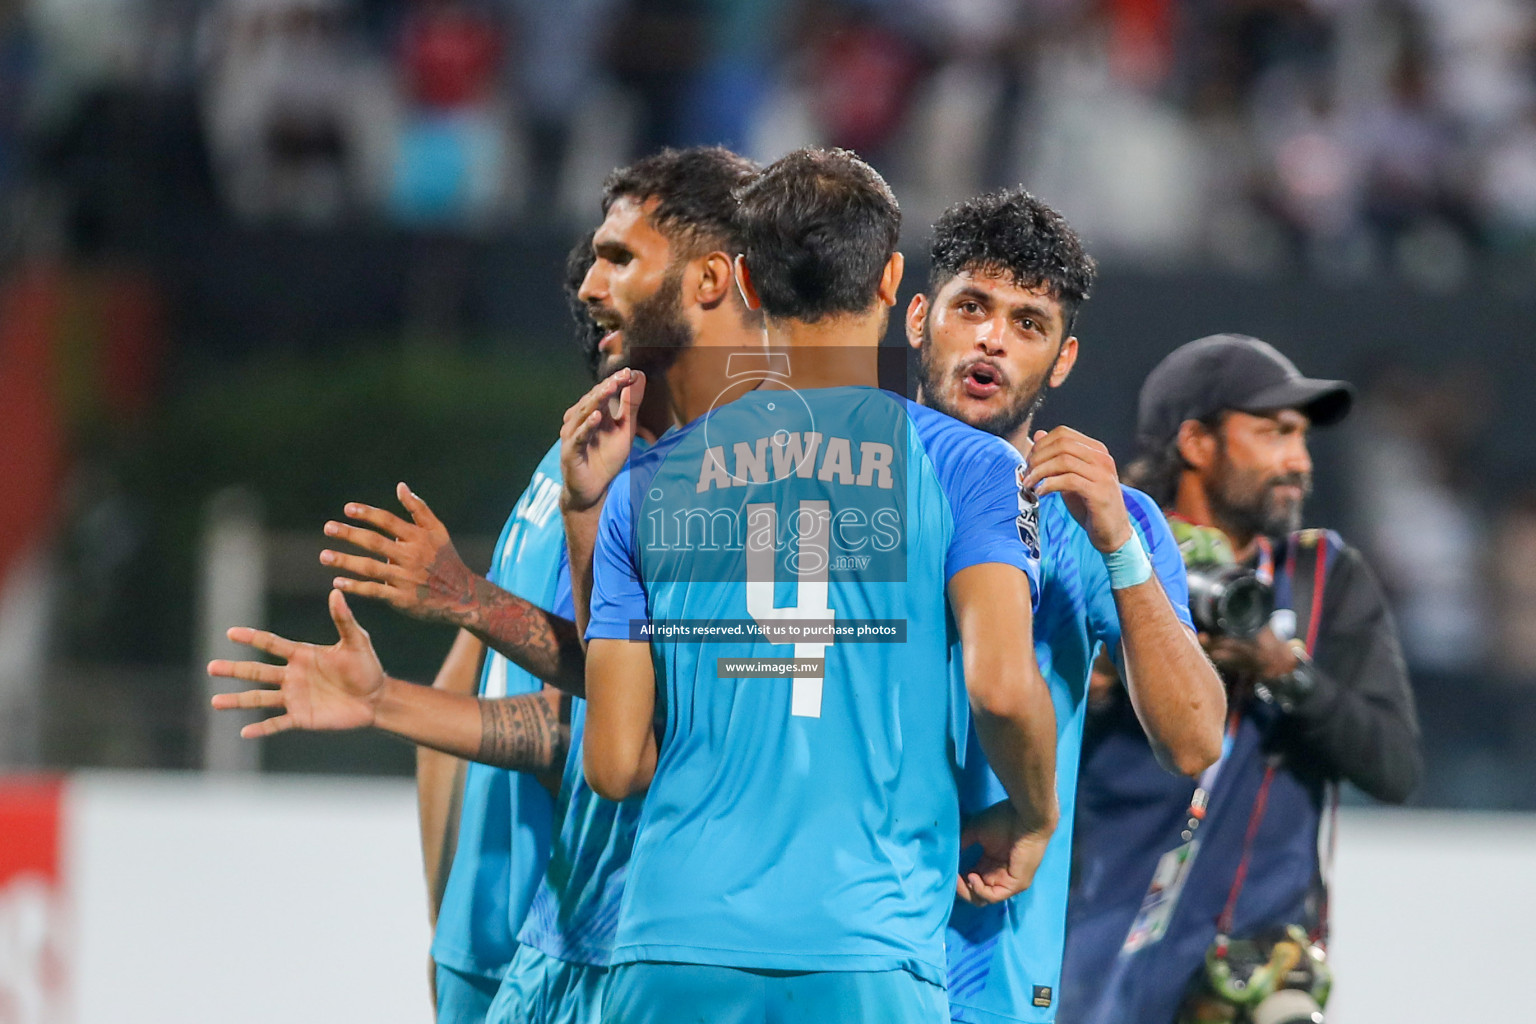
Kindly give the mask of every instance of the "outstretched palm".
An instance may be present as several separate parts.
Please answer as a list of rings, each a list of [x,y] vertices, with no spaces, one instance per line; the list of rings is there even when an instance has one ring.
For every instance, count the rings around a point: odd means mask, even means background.
[[[374,723],[376,705],[384,689],[385,675],[367,632],[357,623],[339,590],[329,594],[329,608],[340,638],[335,645],[324,646],[294,641],[266,632],[238,626],[227,631],[230,639],[281,659],[286,663],[278,666],[267,662],[214,660],[206,668],[210,676],[240,679],[278,688],[219,694],[211,699],[214,709],[277,709],[283,713],[243,727],[240,734],[246,738],[264,737],[291,729],[318,730],[346,730],[368,727]]]

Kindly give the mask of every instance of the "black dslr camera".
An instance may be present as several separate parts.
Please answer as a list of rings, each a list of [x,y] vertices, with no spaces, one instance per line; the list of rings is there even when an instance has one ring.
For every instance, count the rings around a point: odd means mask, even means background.
[[[1198,630],[1217,636],[1251,639],[1268,623],[1274,611],[1273,589],[1251,570],[1237,563],[1229,542],[1220,531],[1174,519],[1170,524],[1186,565],[1192,619]]]

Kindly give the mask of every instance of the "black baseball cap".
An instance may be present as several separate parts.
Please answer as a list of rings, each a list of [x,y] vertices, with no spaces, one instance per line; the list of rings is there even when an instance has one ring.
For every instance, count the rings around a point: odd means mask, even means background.
[[[1224,410],[1260,413],[1292,408],[1304,413],[1314,425],[1325,426],[1341,421],[1351,408],[1355,389],[1347,381],[1306,378],[1287,357],[1265,342],[1245,335],[1217,334],[1186,343],[1167,355],[1148,375],[1139,394],[1137,437],[1142,447],[1160,447],[1175,438],[1183,421],[1203,418]]]

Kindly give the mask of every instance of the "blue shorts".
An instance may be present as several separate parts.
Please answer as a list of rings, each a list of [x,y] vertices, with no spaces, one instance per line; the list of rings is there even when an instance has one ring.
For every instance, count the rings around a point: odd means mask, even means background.
[[[950,1017],[945,990],[904,970],[869,972],[847,971],[803,972],[753,970],[709,965],[641,962],[614,966],[602,1019],[605,1024],[899,1024],[948,1024]]]
[[[435,967],[437,1024],[484,1024],[489,1009],[499,987],[498,979],[455,970],[439,963]]]
[[[566,961],[548,955],[528,945],[520,945],[504,977],[486,1018],[487,1024],[599,1024],[610,971],[605,967]]]

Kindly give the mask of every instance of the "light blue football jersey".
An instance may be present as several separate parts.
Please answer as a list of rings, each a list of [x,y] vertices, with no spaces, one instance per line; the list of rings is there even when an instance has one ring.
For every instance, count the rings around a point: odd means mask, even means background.
[[[979,908],[956,900],[947,933],[951,1019],[976,1024],[1019,1021],[1046,1024],[1055,1020],[1063,952],[1073,824],[1088,682],[1093,658],[1102,644],[1121,668],[1120,624],[1104,560],[1058,493],[1040,500],[1041,592],[1034,627],[1036,659],[1051,688],[1057,723],[1057,781],[1061,818],[1029,890],[1003,903]],[[1188,610],[1188,589],[1182,557],[1163,514],[1147,495],[1130,488],[1121,488],[1133,523],[1150,556],[1153,567],[1180,620],[1193,629]],[[974,813],[1007,797],[988,766],[973,732],[961,785],[963,812]]]
[[[643,805],[615,940],[613,962],[659,961],[798,971],[905,969],[942,986],[945,966],[943,939],[956,879],[959,809],[956,774],[969,724],[969,704],[949,664],[959,654],[945,586],[952,575],[974,564],[1002,562],[1038,579],[1033,497],[1020,492],[1021,457],[1002,440],[878,389],[846,387],[803,391],[757,390],[668,435],[625,468],[606,500],[599,533],[589,638],[651,640],[660,733],[658,765]]]
[[[587,702],[576,697],[571,701],[570,744],[556,803],[558,827],[552,843],[549,864],[525,918],[517,940],[559,960],[604,967],[609,965],[625,879],[643,797],[616,803],[599,797],[586,782],[581,755]],[[649,446],[645,440],[636,438],[634,452],[640,453]],[[554,479],[561,480],[557,463]]]
[[[582,766],[582,747],[587,701],[574,698],[571,709],[571,742],[558,799],[561,817],[546,875],[534,898],[518,940],[550,956],[567,961],[603,967],[610,964],[616,925],[643,798],[639,796],[618,803],[598,797],[586,782]]]
[[[439,914],[432,949],[433,960],[458,971],[500,978],[516,949],[515,938],[546,870],[551,841],[554,805],[547,791],[533,776],[471,763],[465,777],[457,845]],[[558,507],[560,489],[559,442],[545,454],[505,525],[496,547],[488,579],[506,590],[562,617],[573,618],[563,524]],[[544,683],[496,652],[488,650],[478,690],[486,698],[540,692]]]

